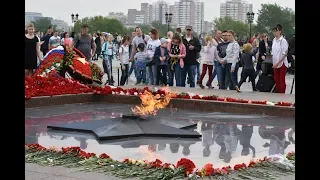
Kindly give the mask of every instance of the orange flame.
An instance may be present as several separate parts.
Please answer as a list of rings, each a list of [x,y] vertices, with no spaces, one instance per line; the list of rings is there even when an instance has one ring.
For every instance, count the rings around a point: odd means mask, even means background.
[[[148,147],[146,146],[140,146],[137,150],[137,152],[143,155],[143,160],[145,160],[149,162],[154,161],[154,160],[159,159],[164,162],[168,162],[168,159],[159,153],[156,152],[157,145],[149,145]]]
[[[165,96],[161,96],[160,94],[153,95],[151,92],[147,91],[145,91],[141,96],[140,94],[140,98],[142,102],[141,105],[136,106],[132,108],[132,110],[133,114],[137,115],[141,115],[144,116],[152,114],[152,115],[156,115],[157,111],[166,107],[169,103],[171,99],[171,94],[167,91],[165,91]]]

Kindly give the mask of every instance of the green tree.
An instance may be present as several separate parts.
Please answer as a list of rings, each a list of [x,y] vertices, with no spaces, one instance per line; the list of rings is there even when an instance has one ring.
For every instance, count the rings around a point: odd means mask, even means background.
[[[293,30],[295,25],[295,12],[290,8],[284,8],[276,4],[262,4],[260,9],[258,13],[257,25],[255,28],[255,32],[266,33],[270,35],[272,34],[272,28],[276,26],[277,24],[281,24],[283,27],[283,33],[287,36],[289,36]]]
[[[86,17],[82,19],[77,21],[74,26],[74,31],[77,33],[79,33],[81,29],[81,25],[86,24],[89,26],[89,30],[91,33],[94,32],[107,32],[113,34],[117,33],[124,34],[124,33],[126,29],[123,24],[119,21],[115,19],[111,19],[106,17],[100,16],[96,16],[94,17]]]
[[[47,18],[41,18],[36,21],[31,22],[34,24],[36,30],[40,30],[38,31],[43,32],[45,33],[50,25],[51,27],[52,25],[51,20]],[[57,26],[53,26],[54,28]]]
[[[159,21],[153,21],[151,25],[152,25],[153,28],[156,28],[159,32],[159,36],[164,37],[168,36],[167,35],[168,30],[168,26],[167,24],[163,24]],[[169,27],[169,31],[175,32],[175,30],[171,27]]]
[[[153,27],[149,24],[142,24],[137,27],[140,27],[142,31],[144,34],[148,34],[152,28]]]
[[[213,22],[215,29],[218,29],[222,31],[225,30],[232,30],[240,37],[242,37],[248,34],[249,34],[249,25],[240,21],[233,20],[231,17],[227,16],[226,16],[222,18],[216,18]]]

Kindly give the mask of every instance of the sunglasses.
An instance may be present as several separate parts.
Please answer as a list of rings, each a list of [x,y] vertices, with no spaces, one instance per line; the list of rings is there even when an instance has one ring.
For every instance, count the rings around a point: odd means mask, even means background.
[[[187,31],[191,31],[191,29],[186,29]]]

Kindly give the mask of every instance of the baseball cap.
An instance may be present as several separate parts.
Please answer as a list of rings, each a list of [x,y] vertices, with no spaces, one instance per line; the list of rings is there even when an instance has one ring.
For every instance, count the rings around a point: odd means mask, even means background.
[[[187,31],[188,29],[192,30],[192,26],[191,25],[187,25],[185,28]]]
[[[161,44],[167,43],[168,42],[167,39],[163,38],[160,39]]]

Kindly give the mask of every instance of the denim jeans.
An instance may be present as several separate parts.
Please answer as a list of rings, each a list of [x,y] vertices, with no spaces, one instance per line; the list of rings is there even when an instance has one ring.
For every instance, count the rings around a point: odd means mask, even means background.
[[[147,66],[147,77],[148,81],[151,85],[155,85],[156,81],[157,73],[157,65],[149,65],[151,66]]]
[[[226,73],[226,65],[223,65],[219,63],[218,74],[219,72],[218,79],[219,84],[220,82],[219,89],[227,89]]]
[[[219,79],[220,77],[219,78],[220,74],[219,73],[221,72],[217,72],[221,69],[219,69],[221,65],[218,61],[214,61],[214,70],[212,74],[212,80],[214,80],[217,75],[218,82],[220,83]]]
[[[174,65],[174,69],[172,72],[171,67],[171,65],[168,65],[168,70],[169,82],[169,86],[173,86],[174,79],[175,79],[176,85],[176,87],[181,87],[182,77],[181,72],[182,74],[182,68],[181,70],[180,63],[179,65],[178,63]]]
[[[122,69],[122,65],[121,68],[121,75],[120,86],[121,86],[125,85],[125,83],[128,77],[129,68],[129,64],[124,64],[125,68],[125,70]]]
[[[146,83],[146,68],[136,68],[137,73],[136,76],[137,80],[137,84],[140,84],[142,80],[143,83]]]
[[[106,73],[108,78],[109,84],[111,83],[112,85],[113,78],[112,73],[111,69],[112,71],[112,66],[111,59],[110,61],[108,57],[102,60],[104,61],[102,62],[103,64],[104,73]]]
[[[137,74],[137,71],[135,67],[135,61],[132,61],[131,64],[128,74],[128,77],[130,77],[132,73],[133,71],[134,73],[136,78]]]
[[[196,71],[197,81],[201,80],[200,79],[200,64],[199,62],[196,66]]]
[[[188,77],[190,82],[190,87],[193,88],[195,87],[195,78],[197,65],[185,65],[183,69],[182,70],[182,81],[181,86],[184,87],[185,87],[186,77],[188,73]]]
[[[235,69],[234,73],[233,71],[232,73],[231,70],[232,63],[227,63],[226,66],[226,73],[227,77],[229,80],[229,89],[231,90],[235,90],[235,86],[239,85],[238,84],[237,76],[239,67],[239,65],[237,62]]]

